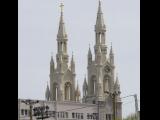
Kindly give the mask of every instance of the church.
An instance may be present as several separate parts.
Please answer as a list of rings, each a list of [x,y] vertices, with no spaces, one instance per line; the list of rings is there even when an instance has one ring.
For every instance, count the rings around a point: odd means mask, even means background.
[[[119,81],[117,75],[115,75],[114,54],[112,46],[111,45],[110,51],[107,51],[108,45],[107,47],[106,34],[106,26],[104,22],[101,1],[99,1],[96,21],[95,28],[95,33],[94,58],[93,57],[93,53],[89,46],[88,53],[88,64],[87,69],[88,71],[87,76],[85,76],[82,88],[83,92],[83,96],[81,96],[79,85],[75,83],[76,79],[75,66],[75,62],[73,53],[69,61],[69,56],[67,52],[67,44],[68,40],[67,35],[65,28],[65,24],[63,16],[63,10],[61,9],[59,25],[57,36],[57,47],[56,62],[54,61],[53,56],[51,56],[50,65],[50,82],[46,89],[45,96],[45,100],[38,100],[39,102],[32,107],[36,107],[46,105],[49,107],[49,111],[53,111],[55,114],[54,116],[46,118],[48,120],[108,120],[122,120],[122,103],[120,95],[121,94]],[[30,120],[30,106],[22,102],[25,99],[18,99],[18,120]],[[33,116],[32,119],[36,120],[36,116]],[[61,4],[61,8],[64,6]]]

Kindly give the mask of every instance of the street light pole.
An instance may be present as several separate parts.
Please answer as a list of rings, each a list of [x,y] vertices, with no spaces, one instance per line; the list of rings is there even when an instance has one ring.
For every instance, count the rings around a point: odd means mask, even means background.
[[[114,97],[116,97],[114,92],[113,94],[112,92],[112,96],[113,106],[113,120],[116,120],[116,98]]]
[[[137,120],[139,120],[138,109],[138,105],[137,94],[134,95],[135,103],[135,111]]]
[[[132,96],[134,97],[135,101],[135,109],[136,119],[139,120],[138,105],[138,103],[137,94],[133,94],[135,95],[129,95],[121,98],[126,98]]]
[[[32,120],[32,111],[33,105],[39,102],[40,101],[28,100],[30,99],[26,100],[22,100],[22,103],[26,103],[24,104],[29,105],[30,109],[30,120]]]

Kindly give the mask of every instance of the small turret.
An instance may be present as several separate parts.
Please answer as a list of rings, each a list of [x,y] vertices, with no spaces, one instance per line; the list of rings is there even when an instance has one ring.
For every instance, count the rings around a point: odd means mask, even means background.
[[[118,74],[116,77],[116,80],[114,86],[114,90],[117,95],[119,95],[121,93],[120,90],[120,86],[118,78]]]
[[[73,52],[72,52],[71,65],[71,69],[72,73],[75,73],[75,64],[74,59]]]
[[[60,17],[59,26],[57,37],[59,39],[66,39],[67,37],[66,30],[65,29],[65,25],[63,17],[63,6],[64,6],[61,2],[60,8],[61,6],[61,13]]]
[[[76,93],[76,101],[79,102],[80,102],[80,98],[81,94],[79,89],[78,80],[77,83],[77,87],[75,93],[76,91],[75,95]]]
[[[86,77],[85,75],[83,86],[83,97],[87,96],[88,86],[86,81]]]
[[[48,84],[48,83],[47,81],[47,86],[45,94],[45,98],[48,102],[50,99],[50,92]]]
[[[54,63],[53,56],[51,56],[50,67],[50,74],[52,74],[54,70]]]
[[[112,43],[111,42],[110,54],[109,53],[110,57],[110,62],[114,67],[114,55],[112,47]]]
[[[95,28],[95,30],[97,33],[103,31],[105,31],[105,26],[104,22],[103,15],[101,7],[101,1],[99,0],[99,4],[98,8],[97,17]]]
[[[92,55],[90,47],[90,46],[89,44],[88,56],[88,64],[89,66],[92,62]]]

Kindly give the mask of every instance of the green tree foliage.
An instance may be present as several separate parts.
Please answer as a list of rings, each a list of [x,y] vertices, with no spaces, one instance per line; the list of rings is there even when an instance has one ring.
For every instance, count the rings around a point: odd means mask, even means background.
[[[137,120],[137,119],[135,114],[131,114],[129,115],[125,118],[122,120]]]

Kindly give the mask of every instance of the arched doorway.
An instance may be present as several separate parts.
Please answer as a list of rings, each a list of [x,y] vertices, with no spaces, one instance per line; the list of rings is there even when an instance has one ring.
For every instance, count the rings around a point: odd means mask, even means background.
[[[69,82],[65,83],[64,89],[65,87],[64,91],[65,89],[65,100],[71,100],[71,91],[72,89],[71,84],[72,83]]]

